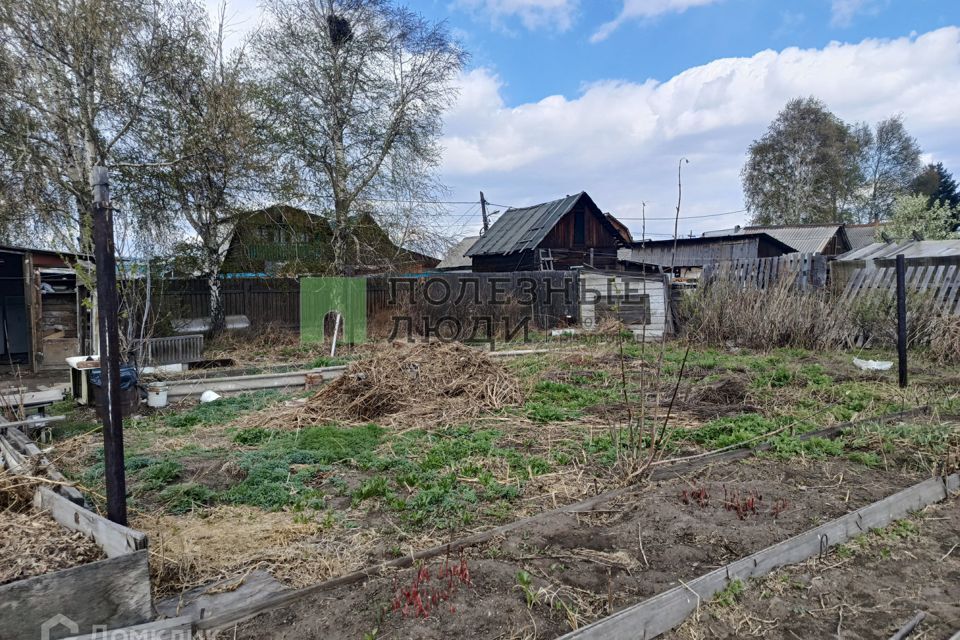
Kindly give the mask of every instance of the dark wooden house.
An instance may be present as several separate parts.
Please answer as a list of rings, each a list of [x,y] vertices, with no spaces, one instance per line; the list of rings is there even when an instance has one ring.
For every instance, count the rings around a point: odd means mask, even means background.
[[[327,218],[297,208],[286,206],[274,206],[244,214],[237,223],[222,268],[223,274],[255,276],[293,276],[305,274],[325,274],[331,271],[334,257],[332,243],[333,232]],[[387,273],[419,273],[434,267],[439,260],[398,246],[368,213],[357,222],[354,232],[357,241],[349,244],[346,259],[348,270],[352,275],[367,275]]]
[[[633,242],[629,248],[621,249],[619,255],[623,265],[629,268],[639,268],[649,271],[669,271],[672,265],[675,275],[684,277],[695,276],[704,265],[709,263],[741,259],[773,257],[795,252],[792,247],[765,233],[756,232],[725,235],[638,242]]]
[[[471,259],[474,272],[499,272],[545,270],[564,270],[584,266],[591,266],[598,269],[614,269],[617,264],[617,249],[629,243],[619,228],[597,206],[587,193],[583,192],[562,199],[522,208],[512,208],[504,211],[488,231],[477,240],[465,255]]]
[[[84,302],[91,296],[74,269],[78,261],[90,259],[85,256],[39,249],[6,246],[0,248],[0,365],[25,365],[34,371],[67,368],[66,357],[91,354],[91,314]]]

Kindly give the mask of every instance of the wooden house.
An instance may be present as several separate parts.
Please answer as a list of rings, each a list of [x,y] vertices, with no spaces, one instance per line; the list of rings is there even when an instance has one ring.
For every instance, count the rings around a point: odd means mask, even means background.
[[[68,368],[64,358],[92,353],[92,331],[90,306],[83,303],[91,296],[75,269],[77,262],[90,259],[81,255],[29,248],[4,246],[0,248],[0,352],[0,364],[28,366],[33,371]]]
[[[545,270],[564,270],[585,266],[601,269],[614,269],[617,264],[617,249],[629,242],[620,229],[597,206],[587,193],[581,193],[556,200],[523,208],[512,208],[504,211],[492,226],[473,245],[464,255],[472,260],[473,272],[499,272]]]
[[[752,233],[737,233],[726,235],[638,242],[634,242],[628,247],[620,250],[619,255],[623,268],[637,268],[647,271],[669,271],[672,267],[675,275],[681,277],[697,277],[703,266],[710,263],[741,259],[773,257],[795,252],[792,247],[766,233],[756,232]]]
[[[286,206],[275,206],[246,213],[237,221],[222,267],[223,274],[257,276],[293,276],[305,274],[325,274],[331,271],[334,257],[332,243],[333,231],[327,218],[297,208]],[[419,273],[433,268],[438,262],[435,258],[397,246],[370,214],[363,214],[357,224],[354,231],[357,242],[348,246],[346,258],[348,272],[352,275],[369,275],[387,273]]]

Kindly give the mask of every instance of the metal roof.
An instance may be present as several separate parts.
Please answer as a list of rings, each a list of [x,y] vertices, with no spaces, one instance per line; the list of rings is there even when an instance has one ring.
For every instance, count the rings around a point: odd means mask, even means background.
[[[757,250],[751,241],[754,237],[758,243],[764,243],[776,248],[785,253],[795,252],[792,247],[764,232],[734,233],[704,237],[678,237],[675,242],[673,239],[640,242],[635,241],[627,248],[618,250],[618,259],[626,262],[664,266],[685,267],[701,266],[707,263],[738,258],[757,257]]]
[[[445,255],[435,268],[439,270],[468,269],[472,268],[472,260],[464,254],[479,240],[480,236],[467,236],[454,245]]]
[[[464,255],[471,257],[481,255],[504,255],[534,248],[545,238],[550,231],[576,204],[581,198],[586,197],[595,208],[597,207],[585,192],[560,199],[528,207],[506,209],[488,230]],[[606,224],[610,224],[600,211],[600,216]]]
[[[837,257],[838,260],[859,260],[883,258],[892,258],[901,253],[907,258],[918,258],[960,256],[960,239],[953,239],[949,240],[924,240],[920,241],[912,240],[890,243],[876,242],[861,248],[850,251]]]
[[[798,252],[803,253],[822,253],[830,242],[838,233],[846,235],[841,224],[831,224],[829,225],[788,225],[754,226],[745,227],[738,233],[747,233],[764,232],[788,245]]]
[[[851,224],[845,225],[847,236],[852,250],[860,249],[874,243],[878,231],[882,230],[884,226],[877,223],[870,223],[868,224]]]

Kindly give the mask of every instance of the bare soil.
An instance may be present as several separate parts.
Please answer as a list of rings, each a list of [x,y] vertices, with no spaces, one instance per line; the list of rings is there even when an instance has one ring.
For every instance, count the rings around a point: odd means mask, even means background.
[[[908,521],[916,527],[897,523],[881,532],[874,532],[821,560],[812,560],[797,566],[785,568],[761,579],[749,581],[737,602],[726,606],[715,603],[705,610],[698,619],[691,619],[678,629],[663,637],[673,640],[726,639],[749,637],[781,639],[840,637],[849,640],[889,638],[920,610],[928,614],[910,637],[914,639],[946,639],[960,628],[960,498],[955,497],[950,501],[930,507]]]
[[[468,553],[470,583],[454,589],[443,589],[426,619],[411,608],[394,610],[416,580],[417,568],[373,578],[366,582],[325,592],[255,618],[225,632],[225,637],[256,638],[363,638],[462,638],[554,637],[704,573],[903,489],[919,480],[914,474],[873,470],[841,459],[803,463],[753,459],[705,469],[696,474],[642,487],[585,513],[559,514]],[[445,559],[426,564],[435,573]]]

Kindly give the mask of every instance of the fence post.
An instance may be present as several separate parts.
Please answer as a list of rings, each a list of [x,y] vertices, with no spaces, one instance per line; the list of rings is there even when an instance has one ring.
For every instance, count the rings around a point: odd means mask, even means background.
[[[898,334],[898,364],[899,386],[904,389],[907,385],[907,328],[906,305],[905,260],[904,253],[896,255],[896,283]]]

